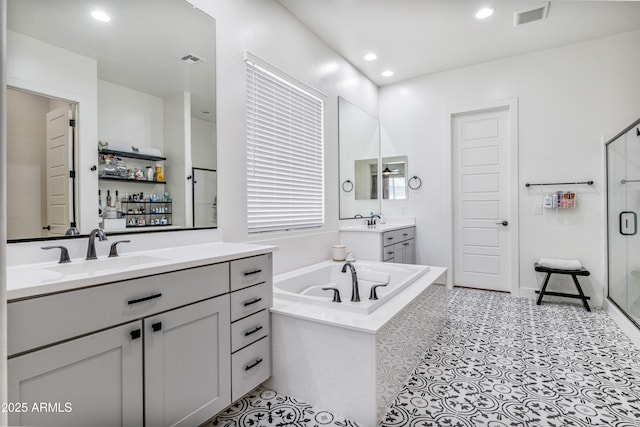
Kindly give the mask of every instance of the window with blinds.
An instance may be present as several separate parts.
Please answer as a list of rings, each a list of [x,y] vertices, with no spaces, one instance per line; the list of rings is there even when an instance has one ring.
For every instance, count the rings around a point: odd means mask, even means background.
[[[274,69],[257,58],[247,54],[247,191],[248,233],[320,227],[324,224],[324,199],[323,114],[324,100],[322,95]]]

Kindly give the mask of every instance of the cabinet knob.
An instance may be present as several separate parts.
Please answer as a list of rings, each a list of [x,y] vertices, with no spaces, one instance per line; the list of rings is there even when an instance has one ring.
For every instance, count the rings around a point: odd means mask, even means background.
[[[161,330],[162,328],[162,322],[157,322],[152,324],[152,330],[155,332],[157,332]]]
[[[133,340],[137,339],[141,337],[141,329],[137,329],[130,332],[131,339]]]

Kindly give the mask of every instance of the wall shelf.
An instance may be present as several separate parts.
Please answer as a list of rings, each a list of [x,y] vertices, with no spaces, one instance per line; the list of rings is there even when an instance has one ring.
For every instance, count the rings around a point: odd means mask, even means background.
[[[154,161],[163,161],[167,159],[165,157],[148,155],[132,152],[127,152],[105,149],[101,149],[103,150],[98,150],[98,154],[113,155],[123,157],[143,160]]]
[[[126,178],[122,178],[114,176],[99,176],[98,179],[101,180],[115,181],[122,182],[140,183],[145,184],[155,184],[162,185],[166,184],[166,181],[157,181],[139,180]]]

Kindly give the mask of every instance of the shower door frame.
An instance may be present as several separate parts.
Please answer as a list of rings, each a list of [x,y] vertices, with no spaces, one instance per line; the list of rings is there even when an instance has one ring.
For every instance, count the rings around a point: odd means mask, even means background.
[[[609,207],[609,153],[608,149],[610,145],[634,128],[640,125],[640,117],[638,119],[607,141],[604,146],[605,150],[605,177],[605,193],[606,225],[606,260],[607,288],[607,293],[606,297],[608,302],[612,303],[621,313],[639,329],[640,329],[640,323],[628,314],[628,310],[620,306],[615,300],[610,297],[610,272],[611,268],[610,259],[611,246],[609,241],[610,231],[610,215],[611,213]],[[617,230],[612,231],[617,232]]]

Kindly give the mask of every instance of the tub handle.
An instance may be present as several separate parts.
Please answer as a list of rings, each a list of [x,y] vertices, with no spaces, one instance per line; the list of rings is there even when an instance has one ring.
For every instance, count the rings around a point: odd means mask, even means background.
[[[385,284],[379,284],[371,286],[370,290],[370,294],[369,299],[372,300],[377,300],[379,299],[377,295],[377,288],[379,287],[383,287],[387,286],[386,282]]]
[[[341,302],[340,292],[338,288],[334,287],[323,287],[322,290],[332,290],[333,292],[333,297],[332,302],[341,303],[342,301]]]

